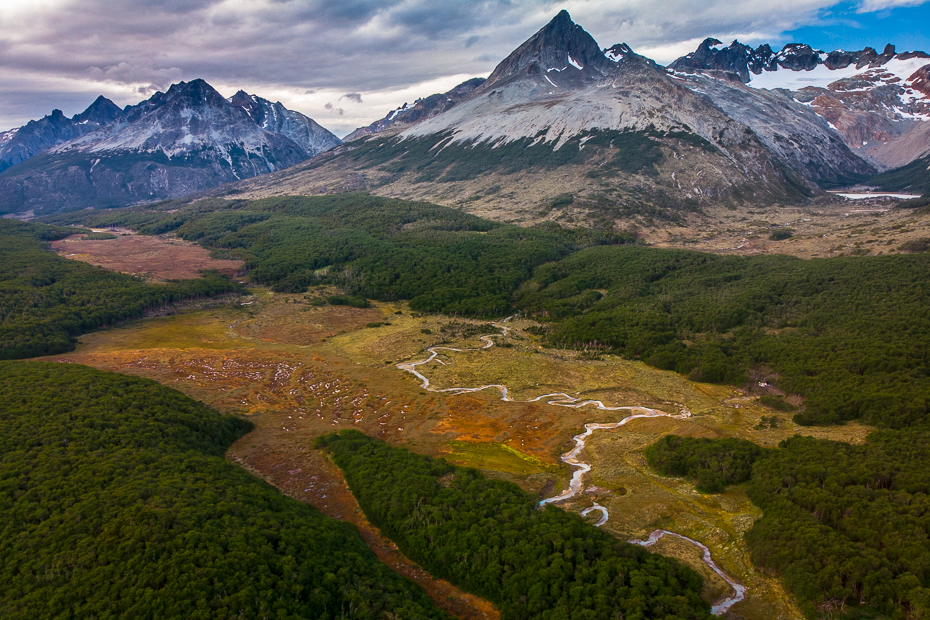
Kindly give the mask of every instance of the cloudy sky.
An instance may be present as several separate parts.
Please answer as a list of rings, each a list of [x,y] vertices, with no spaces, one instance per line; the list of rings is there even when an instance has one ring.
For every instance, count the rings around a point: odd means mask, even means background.
[[[487,75],[500,60],[564,8],[605,47],[625,41],[636,51],[664,63],[692,50],[707,36],[753,44],[801,41],[826,50],[883,46],[892,41],[900,50],[930,49],[930,0],[749,0],[735,3],[727,0],[473,0],[0,0],[0,132],[59,108],[69,116],[81,111],[100,93],[121,105],[133,104],[178,81],[203,77],[227,97],[240,89],[280,102],[308,115],[341,136],[384,115],[405,102],[448,89],[470,77]]]

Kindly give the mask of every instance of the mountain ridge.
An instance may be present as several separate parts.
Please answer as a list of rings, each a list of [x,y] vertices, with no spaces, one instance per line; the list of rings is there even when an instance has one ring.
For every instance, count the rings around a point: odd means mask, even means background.
[[[41,212],[121,205],[180,197],[225,183],[289,167],[341,143],[337,137],[306,116],[259,97],[241,92],[227,99],[201,78],[172,85],[165,93],[158,92],[146,100],[122,109],[100,97],[87,110],[67,120],[57,109],[49,118],[31,122],[11,135],[5,144],[0,144],[0,161],[19,159],[0,173],[0,212],[33,211]]]
[[[558,195],[571,194],[576,205],[589,204],[594,218],[613,213],[637,214],[654,213],[673,218],[716,202],[734,205],[801,201],[821,191],[818,184],[834,185],[872,175],[876,169],[855,155],[820,116],[791,98],[746,88],[741,81],[719,80],[702,85],[672,73],[622,43],[604,49],[563,11],[501,61],[491,74],[465,101],[406,127],[360,137],[299,167],[238,184],[235,189],[253,197],[283,193],[320,193],[358,191],[462,205],[464,209],[507,222],[546,216],[519,213],[543,213]],[[504,187],[521,187],[520,192],[506,192]]]

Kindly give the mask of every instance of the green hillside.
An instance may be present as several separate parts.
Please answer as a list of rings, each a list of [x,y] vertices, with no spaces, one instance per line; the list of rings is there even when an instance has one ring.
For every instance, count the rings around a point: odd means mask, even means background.
[[[431,604],[423,591],[379,562],[351,525],[327,518],[312,507],[289,498],[222,457],[228,445],[252,426],[246,421],[220,415],[201,404],[154,382],[73,365],[27,362],[0,362],[0,558],[0,608],[5,619],[70,618],[329,618],[448,618]]]

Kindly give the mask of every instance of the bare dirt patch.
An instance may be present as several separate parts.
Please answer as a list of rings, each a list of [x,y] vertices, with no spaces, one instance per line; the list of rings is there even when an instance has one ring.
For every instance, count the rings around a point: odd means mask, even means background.
[[[67,258],[78,260],[110,270],[126,273],[156,281],[199,278],[201,270],[215,270],[230,276],[234,275],[244,266],[242,261],[211,258],[208,250],[197,245],[172,236],[147,236],[137,235],[125,230],[109,231],[115,235],[114,239],[90,240],[84,234],[74,235],[51,243],[51,247]]]

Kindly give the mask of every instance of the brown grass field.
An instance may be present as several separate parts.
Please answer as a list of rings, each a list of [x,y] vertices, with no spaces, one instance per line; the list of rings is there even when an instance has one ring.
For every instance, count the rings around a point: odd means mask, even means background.
[[[215,270],[230,276],[235,275],[243,266],[242,261],[210,258],[209,251],[202,247],[170,235],[154,236],[137,235],[125,229],[109,231],[116,235],[116,239],[90,240],[83,234],[73,235],[61,240],[52,242],[51,246],[63,256],[112,270],[139,276],[154,281],[199,278],[201,270]]]

